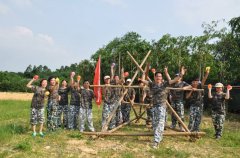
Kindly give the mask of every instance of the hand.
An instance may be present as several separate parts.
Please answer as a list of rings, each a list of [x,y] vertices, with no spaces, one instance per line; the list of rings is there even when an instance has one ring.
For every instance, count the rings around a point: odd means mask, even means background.
[[[208,89],[211,90],[212,89],[212,85],[210,84],[208,84]]]
[[[75,76],[75,72],[71,72],[70,75],[71,79],[72,78]]]
[[[209,73],[210,71],[210,67],[206,67],[206,73]]]
[[[34,75],[33,79],[34,81],[38,80],[39,76],[38,75]]]
[[[81,76],[79,74],[77,77],[77,81],[80,81],[81,80]]]
[[[198,89],[196,88],[192,88],[192,91],[196,91]]]
[[[156,69],[154,68],[151,69],[151,70],[154,75],[156,73]]]
[[[183,76],[185,73],[187,69],[186,70],[184,66],[182,66],[181,69],[181,73],[179,73]]]
[[[164,70],[165,74],[168,73],[168,67],[166,66],[165,65]]]
[[[231,85],[227,85],[227,90],[232,90],[232,86]]]

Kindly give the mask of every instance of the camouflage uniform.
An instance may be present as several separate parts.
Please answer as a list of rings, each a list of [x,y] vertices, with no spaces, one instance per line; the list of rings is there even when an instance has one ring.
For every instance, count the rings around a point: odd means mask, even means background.
[[[68,114],[68,93],[70,89],[70,87],[62,88],[60,87],[58,91],[58,92],[61,97],[60,102],[59,100],[58,113],[58,117],[59,117],[58,121],[58,125],[61,126],[61,117],[63,113],[63,124],[65,128],[67,128]]]
[[[199,127],[201,123],[202,114],[203,110],[203,92],[201,91],[193,91],[189,99],[190,109],[189,123],[188,128],[191,132],[197,132],[199,131]],[[200,83],[198,86],[198,89],[202,89],[202,87]]]
[[[168,90],[165,88],[168,86],[168,82],[164,82],[160,84],[156,84],[155,82],[149,82],[149,87],[152,95],[153,109],[153,118],[152,122],[154,133],[154,142],[158,143],[162,140],[163,136],[162,136],[164,129],[165,120],[166,108],[166,103]]]
[[[216,93],[214,95],[213,93],[213,98],[211,99],[212,103],[212,119],[216,134],[215,132],[215,136],[217,137],[221,137],[222,135],[223,129],[225,118],[225,100],[226,94],[224,93],[219,93],[221,94]]]
[[[103,88],[104,94],[104,102],[102,114],[102,128],[106,123],[108,118],[111,112],[113,111],[114,107],[116,104],[115,98],[113,92],[114,89],[110,87],[105,87]],[[116,114],[114,114],[109,124],[109,129],[113,129],[114,128],[116,124],[116,118],[115,120],[116,115],[115,117]]]
[[[183,103],[184,91],[180,90],[171,90],[170,93],[171,91],[172,98],[172,102],[171,104],[173,108],[181,119],[183,122],[184,120],[184,105]],[[186,86],[188,86],[190,85],[183,81],[182,81],[178,83],[175,83],[173,86],[173,88],[182,88]],[[174,128],[175,128],[178,121],[177,120],[177,119],[173,113],[172,112],[171,118],[172,116],[172,123],[171,127]],[[182,129],[181,124],[180,126],[180,122],[179,124],[178,122],[180,129]]]
[[[130,120],[131,104],[129,103],[122,103],[121,107],[121,111],[122,115],[123,123],[130,121]],[[123,99],[123,101],[128,102],[129,102],[129,98],[131,101],[135,95],[135,90],[132,88],[128,88],[128,92],[126,94]]]
[[[79,114],[80,120],[79,125],[79,129],[81,132],[85,130],[85,121],[87,118],[87,124],[90,131],[94,131],[93,123],[92,118],[92,99],[94,99],[94,94],[93,90],[89,89],[81,89],[80,94],[81,92],[81,101]]]
[[[113,88],[114,98],[114,106],[118,106],[117,110],[116,111],[115,122],[116,120],[116,126],[120,125],[121,124],[123,120],[122,121],[122,116],[121,107],[119,101],[122,94],[122,88]],[[112,84],[114,85],[118,85],[114,80]]]
[[[31,104],[31,111],[30,118],[30,122],[32,125],[36,125],[38,123],[43,124],[44,122],[44,101],[45,93],[45,89],[41,88],[43,87],[34,86],[33,85],[32,90],[34,93]]]
[[[58,85],[55,86],[49,86],[48,89],[50,93],[48,98],[47,115],[47,126],[48,130],[52,131],[56,129],[58,126],[58,122],[57,122],[59,118],[57,114],[57,109],[59,104]]]
[[[146,104],[152,104],[152,95],[151,95],[149,87],[144,87],[143,91],[144,91],[145,94],[146,92],[146,96],[144,102]],[[147,110],[147,122],[145,123],[150,124],[152,122],[153,114],[153,108],[152,107],[148,107]]]
[[[70,90],[71,96],[70,105],[68,111],[68,129],[77,129],[78,120],[79,116],[80,100],[80,94],[78,89],[74,88],[71,87]]]

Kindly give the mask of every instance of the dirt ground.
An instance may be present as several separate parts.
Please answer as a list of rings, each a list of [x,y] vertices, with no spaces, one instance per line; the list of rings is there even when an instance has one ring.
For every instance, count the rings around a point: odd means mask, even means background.
[[[13,92],[0,92],[0,100],[31,100],[33,95],[33,93],[29,93]]]

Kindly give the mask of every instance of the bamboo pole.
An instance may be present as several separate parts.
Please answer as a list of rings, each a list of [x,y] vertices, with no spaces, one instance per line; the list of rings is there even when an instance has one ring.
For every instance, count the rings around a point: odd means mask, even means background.
[[[126,125],[127,125],[137,119],[138,118],[135,118],[131,120],[122,124],[111,130],[107,131],[107,132],[111,133],[117,130]]]
[[[127,51],[128,54],[133,62],[134,62],[138,69],[136,70],[139,70],[143,73],[145,73],[144,70],[143,70],[141,65],[139,65],[132,55]],[[150,82],[152,80],[148,77],[147,77]]]
[[[180,124],[182,125],[186,132],[190,132],[186,125],[185,124],[178,115],[172,107],[168,102],[166,99],[166,103],[168,107],[175,116]]]
[[[105,136],[154,136],[154,133],[151,132],[147,133],[117,133],[101,132],[82,132],[83,134],[88,135]],[[207,134],[204,132],[169,132],[165,133],[164,131],[163,136],[192,136],[194,137],[203,136]]]
[[[107,131],[108,125],[112,118],[114,114],[115,114],[118,107],[119,106],[115,106],[113,110],[110,114],[109,117],[108,117],[106,122],[104,126],[103,124],[102,131],[104,131],[102,132]],[[132,85],[133,82],[137,75],[139,71],[139,69],[137,69],[133,77],[132,78],[131,82],[130,82],[129,86]],[[125,89],[125,90],[118,102],[118,105],[120,105],[122,100],[123,100],[124,95],[127,93],[128,89]],[[152,52],[150,51],[149,51],[142,62],[140,66],[142,67],[145,62],[150,54]]]

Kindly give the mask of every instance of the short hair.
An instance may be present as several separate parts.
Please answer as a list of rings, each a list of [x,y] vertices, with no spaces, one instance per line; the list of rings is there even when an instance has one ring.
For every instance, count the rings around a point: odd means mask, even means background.
[[[39,86],[42,86],[42,83],[45,79],[46,81],[48,80],[44,78],[40,80]]]
[[[51,76],[48,78],[48,82],[50,82],[53,78],[57,78],[55,76]]]
[[[155,73],[155,77],[159,74],[163,75],[162,74],[162,72],[158,71]]]
[[[89,80],[84,80],[83,83],[89,82]]]
[[[64,79],[61,81],[61,85],[63,82],[63,81],[67,81],[66,82],[68,85],[68,81]]]

